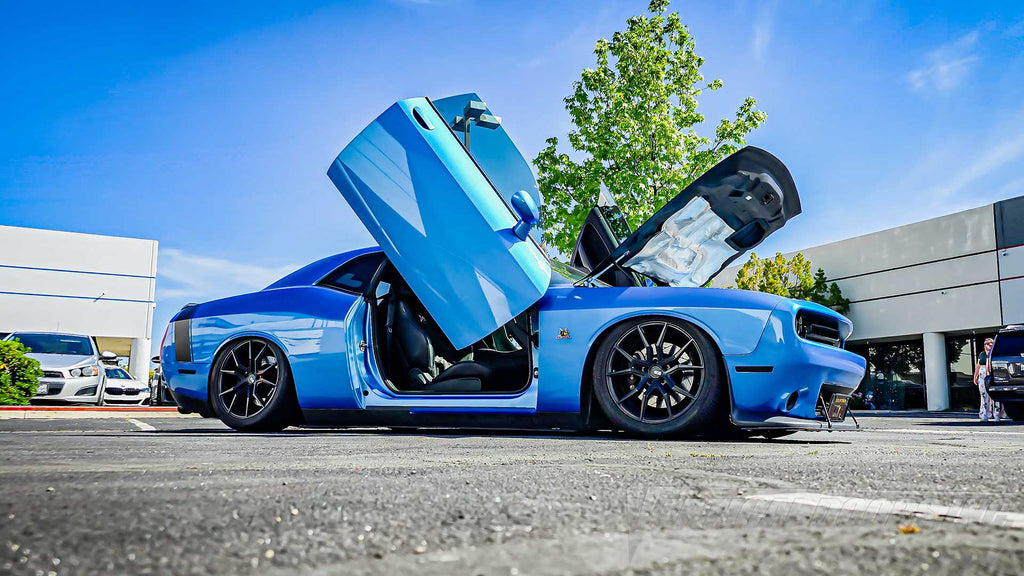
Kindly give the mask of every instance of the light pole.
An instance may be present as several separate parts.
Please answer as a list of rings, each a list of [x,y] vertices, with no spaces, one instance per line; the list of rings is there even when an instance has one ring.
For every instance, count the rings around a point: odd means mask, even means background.
[[[485,102],[475,101],[471,101],[465,106],[463,116],[456,116],[451,122],[451,126],[453,130],[464,134],[464,144],[468,153],[470,150],[470,134],[472,125],[493,130],[499,127],[501,123],[501,118],[487,113],[487,108]]]

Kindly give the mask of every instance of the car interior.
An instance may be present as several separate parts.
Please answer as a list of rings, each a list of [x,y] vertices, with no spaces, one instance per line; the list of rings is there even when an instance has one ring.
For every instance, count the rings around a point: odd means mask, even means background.
[[[378,366],[388,384],[397,392],[462,394],[469,393],[513,393],[524,389],[529,385],[531,369],[531,341],[535,342],[533,309],[527,310],[487,337],[464,349],[456,349],[437,325],[394,267],[386,259],[369,288],[372,297],[368,298]]]

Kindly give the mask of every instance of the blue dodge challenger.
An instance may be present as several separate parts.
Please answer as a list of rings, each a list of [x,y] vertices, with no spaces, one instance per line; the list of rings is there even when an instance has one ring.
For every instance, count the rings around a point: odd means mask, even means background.
[[[741,149],[699,177],[634,232],[607,196],[590,211],[568,263],[550,259],[539,241],[536,184],[529,167],[499,122],[474,93],[434,101],[417,97],[396,102],[359,133],[329,167],[328,176],[380,246],[330,256],[298,270],[260,291],[185,307],[171,320],[160,348],[165,379],[181,410],[218,418],[237,430],[280,430],[290,425],[610,429],[646,436],[746,434],[773,437],[804,429],[854,428],[845,404],[865,373],[865,359],[842,349],[853,328],[847,318],[818,304],[749,291],[702,288],[714,275],[801,212],[797,189],[786,167],[770,153],[751,147]]]

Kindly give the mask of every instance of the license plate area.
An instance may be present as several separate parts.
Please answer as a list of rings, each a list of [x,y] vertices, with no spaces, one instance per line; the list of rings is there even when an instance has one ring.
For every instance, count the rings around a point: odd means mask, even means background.
[[[829,422],[841,422],[845,420],[849,405],[850,395],[842,394],[833,394],[831,399],[827,407],[827,414]]]

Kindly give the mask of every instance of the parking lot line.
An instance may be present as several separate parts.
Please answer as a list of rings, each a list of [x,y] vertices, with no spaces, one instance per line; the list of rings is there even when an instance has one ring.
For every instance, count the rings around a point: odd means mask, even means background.
[[[139,428],[140,430],[149,432],[156,431],[155,427],[151,425],[141,421],[130,417],[127,421]]]
[[[931,520],[956,521],[975,523],[1006,528],[1024,528],[1024,514],[955,506],[838,496],[815,493],[780,493],[778,494],[759,494],[746,496],[746,500],[763,501],[784,504],[793,504],[837,510],[844,512],[855,512],[880,515],[909,515]]]
[[[969,429],[959,429],[950,427],[940,430],[916,428],[862,428],[862,431],[871,432],[903,433],[914,434],[948,435],[953,434],[982,434],[1001,435],[1024,436],[1024,429],[1016,428],[1013,430],[980,430],[976,428]]]

